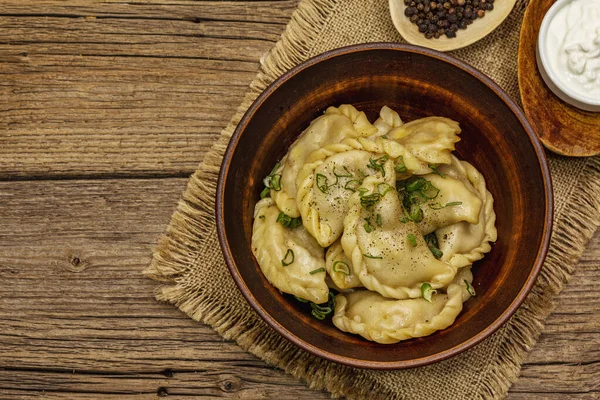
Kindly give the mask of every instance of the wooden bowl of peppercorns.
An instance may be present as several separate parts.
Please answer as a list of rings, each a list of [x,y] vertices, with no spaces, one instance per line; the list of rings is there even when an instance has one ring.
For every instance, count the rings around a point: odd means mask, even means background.
[[[481,39],[490,33],[504,21],[514,7],[516,0],[390,0],[389,3],[392,20],[397,30],[407,42],[441,51],[455,50],[469,45]]]

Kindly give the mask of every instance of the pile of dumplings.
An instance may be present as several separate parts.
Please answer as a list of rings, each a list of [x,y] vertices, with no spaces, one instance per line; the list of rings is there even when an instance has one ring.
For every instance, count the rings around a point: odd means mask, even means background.
[[[387,344],[429,335],[450,326],[462,310],[464,302],[475,295],[471,265],[489,251],[497,236],[492,197],[481,174],[470,164],[452,155],[461,131],[458,123],[447,118],[429,117],[404,123],[396,112],[387,107],[381,109],[379,118],[372,124],[364,114],[351,105],[328,108],[323,115],[315,119],[290,147],[288,152],[265,179],[265,188],[255,208],[252,241],[252,251],[266,278],[279,290],[311,304],[314,316],[321,319],[332,312],[332,323],[341,330],[380,343]]]

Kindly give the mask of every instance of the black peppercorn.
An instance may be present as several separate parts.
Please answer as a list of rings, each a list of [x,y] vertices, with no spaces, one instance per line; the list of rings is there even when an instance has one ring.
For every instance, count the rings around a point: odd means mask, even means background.
[[[419,31],[423,33],[427,31],[428,25],[424,23],[419,25]]]
[[[434,35],[433,32],[429,31],[428,30],[425,34],[425,36],[427,39],[431,39],[433,36]]]
[[[485,11],[481,9],[479,11],[478,9],[477,15],[479,18],[483,18],[485,15]]]
[[[450,23],[454,23],[456,22],[458,18],[457,18],[456,14],[450,14],[452,15],[448,15],[447,19]]]
[[[449,31],[451,30],[447,31],[446,30],[445,34],[448,38],[452,38],[456,37],[456,32],[454,31]]]
[[[416,15],[412,15],[410,18],[410,20],[413,24],[414,23],[418,20],[418,15],[414,14]]]

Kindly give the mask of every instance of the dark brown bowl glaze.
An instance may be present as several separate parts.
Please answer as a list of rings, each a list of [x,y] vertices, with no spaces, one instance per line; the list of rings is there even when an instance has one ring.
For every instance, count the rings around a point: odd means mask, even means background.
[[[395,44],[379,43],[352,46],[325,53],[290,70],[265,90],[251,106],[239,124],[230,142],[222,164],[216,196],[216,213],[219,238],[226,262],[235,281],[248,302],[269,325],[296,345],[316,355],[340,363],[361,368],[396,369],[425,365],[456,355],[486,338],[506,322],[524,300],[538,275],[547,251],[551,230],[553,205],[550,176],[543,149],[522,112],[495,83],[475,69],[447,55],[420,47]],[[498,241],[484,259],[474,264],[474,286],[478,295],[465,303],[464,309],[452,326],[429,336],[389,345],[381,345],[341,331],[328,322],[319,321],[302,311],[301,304],[282,294],[266,280],[251,252],[253,210],[263,186],[262,180],[286,151],[296,137],[330,105],[351,104],[366,112],[373,122],[380,108],[387,105],[398,112],[404,121],[432,115],[449,117],[459,122],[463,131],[456,149],[459,157],[470,162],[481,171],[494,198],[497,217]]]

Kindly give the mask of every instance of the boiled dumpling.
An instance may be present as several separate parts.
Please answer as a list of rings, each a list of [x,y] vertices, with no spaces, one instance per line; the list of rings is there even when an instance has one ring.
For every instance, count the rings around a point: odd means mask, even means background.
[[[325,269],[324,250],[308,232],[301,226],[292,229],[284,227],[277,219],[280,213],[273,200],[269,198],[265,198],[257,203],[255,208],[252,241],[252,250],[265,277],[277,288],[283,292],[320,304],[328,300],[329,289],[325,281],[326,274]],[[322,272],[312,272],[321,268]]]
[[[381,194],[380,186],[385,183],[374,177],[367,177],[359,190],[350,197],[348,213],[344,220],[344,231],[341,242],[345,253],[351,258],[355,274],[365,287],[386,297],[400,299],[421,297],[421,284],[428,283],[435,289],[445,286],[453,279],[457,270],[447,263],[436,259],[429,249],[417,224],[411,221],[401,222],[402,208],[398,195],[393,189]]]
[[[274,174],[280,176],[278,190],[271,189],[270,194],[281,211],[294,218],[300,215],[295,199],[296,195],[296,179],[300,169],[311,152],[329,144],[338,143],[344,139],[363,136],[367,137],[378,131],[367,119],[364,113],[360,112],[350,105],[343,105],[338,108],[330,107],[326,110],[325,114],[312,121],[309,126],[290,147],[288,152],[281,162],[279,167]]]
[[[381,177],[387,182],[388,187],[394,187],[396,174],[393,161],[388,154],[353,149],[357,146],[361,147],[360,142],[371,142],[365,139],[361,141],[351,140],[349,145],[345,141],[340,144],[327,146],[312,153],[298,174],[297,187],[297,204],[305,227],[315,238],[321,246],[326,247],[330,245],[341,236],[344,227],[343,221],[348,209],[348,199],[358,188],[365,177],[371,174]]]
[[[360,280],[355,276],[352,267],[352,262],[345,254],[341,245],[341,242],[338,240],[328,248],[326,255],[326,267],[328,274],[338,289],[350,289],[360,287],[362,287]]]
[[[453,157],[451,165],[439,169],[448,176],[461,177],[469,182],[476,189],[483,201],[477,224],[465,222],[459,222],[436,230],[436,235],[439,243],[439,247],[443,254],[442,259],[448,262],[456,268],[463,267],[483,258],[483,255],[491,250],[490,242],[495,242],[497,238],[497,230],[495,226],[496,215],[493,208],[493,198],[491,194],[486,188],[485,181],[481,174],[470,164]]]
[[[455,148],[455,143],[460,140],[459,135],[461,130],[457,122],[447,118],[439,117],[428,117],[409,122],[388,132],[386,136],[390,139],[394,140],[401,144],[416,157],[423,162],[434,164],[451,164],[451,153]]]
[[[419,224],[420,230],[424,235],[432,232],[441,227],[444,227],[461,221],[465,221],[472,224],[476,224],[479,220],[480,211],[482,206],[482,201],[475,190],[469,182],[465,182],[449,175],[443,177],[436,174],[429,174],[421,177],[430,182],[439,191],[435,198],[427,201],[421,205],[424,216],[423,220]]]
[[[398,300],[385,298],[379,294],[374,292],[361,290],[348,294],[339,294],[336,298],[336,305],[333,320],[334,325],[343,331],[360,335],[369,340],[384,344],[396,343],[400,341],[429,335],[436,331],[447,328],[451,325],[462,310],[465,290],[461,285],[450,285],[447,290],[447,294],[442,293],[433,295],[430,302],[422,298]]]
[[[378,130],[376,134],[372,137],[377,137],[385,135],[392,129],[401,126],[403,123],[399,115],[394,111],[387,106],[383,106],[380,111],[379,117],[373,124]]]

